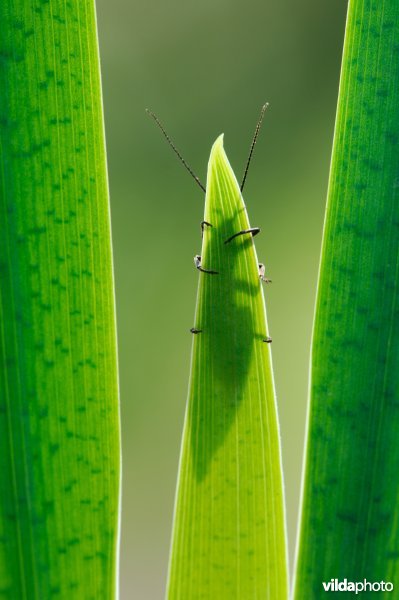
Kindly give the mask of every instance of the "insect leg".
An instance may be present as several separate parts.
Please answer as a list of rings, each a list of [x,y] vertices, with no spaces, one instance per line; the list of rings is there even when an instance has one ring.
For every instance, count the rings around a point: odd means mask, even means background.
[[[203,237],[205,227],[213,227],[213,225],[206,221],[202,221],[200,225],[201,229],[201,237]]]
[[[265,276],[265,266],[263,263],[259,263],[259,275],[260,279],[266,283],[270,283],[273,281]]]
[[[272,338],[270,337],[265,337],[267,338],[263,339],[263,342],[267,343],[271,343],[272,342]]]
[[[202,272],[204,273],[211,274],[219,274],[219,272],[211,270],[205,269],[201,266],[201,257],[200,255],[196,255],[194,258],[194,263],[197,269]]]
[[[257,227],[253,227],[255,228],[251,228],[244,230],[240,231],[237,233],[228,238],[224,243],[227,244],[231,242],[232,240],[241,235],[248,234],[252,234],[253,237],[258,234],[261,230]]]

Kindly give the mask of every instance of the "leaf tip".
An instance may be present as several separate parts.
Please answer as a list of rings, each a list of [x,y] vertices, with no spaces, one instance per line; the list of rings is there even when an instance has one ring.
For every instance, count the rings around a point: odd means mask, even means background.
[[[213,145],[211,150],[210,157],[210,162],[213,158],[213,160],[219,156],[225,154],[224,147],[224,133],[223,133],[218,136]]]

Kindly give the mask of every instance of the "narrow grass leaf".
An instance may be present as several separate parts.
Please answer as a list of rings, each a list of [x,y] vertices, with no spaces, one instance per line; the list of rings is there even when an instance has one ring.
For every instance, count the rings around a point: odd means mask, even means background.
[[[295,599],[320,598],[324,592],[322,583],[334,578],[356,581],[396,582],[399,565],[399,361],[399,193],[398,176],[399,152],[399,3],[395,0],[351,0],[349,6],[320,274],[313,339],[309,426],[305,483],[295,589]]]
[[[204,226],[201,267],[214,273],[200,272],[194,336],[188,404],[184,429],[168,588],[168,599],[216,598],[220,600],[235,598],[287,598],[286,548],[280,451],[270,345],[264,341],[268,336],[262,287],[252,235],[247,233],[226,241],[237,233],[250,227],[240,190],[223,148],[222,135],[213,146],[209,161],[204,220],[209,224]]]
[[[115,595],[119,483],[119,427],[113,283],[108,197],[94,0],[1,0],[0,7],[0,438],[0,597],[13,600],[61,598],[66,599],[110,599]]]

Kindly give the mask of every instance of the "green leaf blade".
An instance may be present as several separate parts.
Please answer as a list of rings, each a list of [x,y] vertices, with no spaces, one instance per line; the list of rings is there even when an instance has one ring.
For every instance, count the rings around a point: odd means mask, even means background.
[[[221,136],[215,143],[210,156],[204,219],[213,226],[206,226],[203,234],[202,267],[219,274],[200,273],[195,326],[201,332],[194,336],[188,406],[184,431],[168,591],[168,598],[247,598],[266,595],[283,599],[287,594],[286,550],[281,465],[273,379],[269,344],[262,342],[267,336],[264,302],[256,254],[251,234],[239,236],[226,245],[224,241],[239,231],[249,228],[249,221],[238,185],[223,149],[223,141]]]
[[[112,599],[116,592],[119,503],[119,421],[115,318],[108,192],[95,13],[92,0],[66,2],[3,1],[0,6],[0,216],[0,485],[0,597],[13,599],[76,598]]]
[[[399,60],[397,40],[399,33],[399,5],[390,0],[384,2],[352,0],[349,7],[333,153],[313,340],[311,386],[311,403],[301,530],[297,565],[295,597],[299,600],[322,594],[322,582],[335,578],[356,581],[395,581],[399,557],[397,550],[399,542],[398,515],[399,472],[398,419],[399,373],[397,368],[399,355],[399,262],[398,243],[399,203],[398,174],[399,152],[398,142],[399,120]]]

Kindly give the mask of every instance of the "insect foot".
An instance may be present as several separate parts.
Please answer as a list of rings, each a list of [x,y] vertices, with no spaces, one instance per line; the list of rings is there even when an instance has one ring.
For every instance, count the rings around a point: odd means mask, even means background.
[[[204,273],[211,274],[219,274],[219,272],[211,270],[205,269],[201,266],[201,256],[199,255],[195,255],[194,258],[194,263],[197,269],[202,272]]]
[[[263,342],[267,343],[271,343],[272,342],[272,338],[270,337],[265,337],[267,338],[263,339]]]
[[[273,281],[265,276],[265,266],[263,263],[259,263],[259,275],[260,279],[266,283],[270,283]]]
[[[261,230],[260,228],[256,227],[255,228],[251,228],[244,230],[240,231],[237,233],[228,238],[224,243],[227,244],[231,242],[232,240],[241,235],[248,234],[252,234],[253,237],[258,234]]]
[[[192,334],[198,334],[202,332],[202,330],[194,328],[191,328],[190,331]]]

